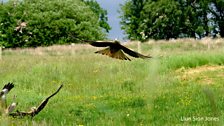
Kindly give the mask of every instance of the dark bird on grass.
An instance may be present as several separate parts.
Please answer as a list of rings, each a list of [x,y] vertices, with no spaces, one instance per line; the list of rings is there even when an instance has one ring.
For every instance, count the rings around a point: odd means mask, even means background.
[[[99,53],[105,55],[107,55],[113,58],[124,60],[128,60],[131,61],[131,59],[127,57],[124,53],[126,53],[131,56],[137,58],[143,58],[141,59],[149,58],[153,58],[150,56],[146,56],[134,51],[133,51],[122,45],[117,41],[111,42],[99,42],[88,40],[83,40],[83,42],[86,42],[93,46],[98,47],[109,47],[102,50],[97,51],[94,53]]]
[[[5,109],[7,107],[6,100],[6,96],[10,90],[14,87],[14,84],[9,82],[7,85],[6,83],[0,93],[1,101],[3,107],[4,105]]]
[[[14,84],[9,82],[8,84],[5,84],[1,92],[0,91],[0,95],[1,97],[7,94],[14,86]]]
[[[39,113],[40,111],[44,109],[44,108],[47,104],[50,98],[51,98],[57,94],[63,86],[62,84],[57,90],[56,92],[55,92],[44,100],[43,101],[38,107],[32,107],[30,111],[26,112],[22,111],[18,111],[18,109],[15,113],[11,113],[8,115],[15,117],[19,116],[20,117],[29,116],[33,117]]]

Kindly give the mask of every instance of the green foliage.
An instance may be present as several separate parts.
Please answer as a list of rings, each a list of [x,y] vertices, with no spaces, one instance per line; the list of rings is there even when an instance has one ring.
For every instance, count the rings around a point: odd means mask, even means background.
[[[133,0],[128,0],[121,8],[121,12],[120,10],[121,15],[120,17],[122,21],[121,20],[122,27],[121,27],[127,34],[129,39],[133,40],[137,40],[141,39],[140,34],[140,32],[138,28],[139,27],[142,20],[143,20],[140,16],[140,15],[142,12],[145,2],[145,0],[137,0],[139,1]]]
[[[145,41],[148,39],[168,39],[175,38],[192,37],[196,37],[200,38],[211,35],[215,36],[219,34],[224,37],[223,29],[224,15],[223,16],[224,5],[222,0],[207,0],[203,1],[179,0],[178,1],[174,0],[142,0],[138,1],[134,0],[128,0],[125,4],[121,6],[121,20],[122,28],[126,33],[128,38],[134,40],[138,40]]]
[[[92,0],[81,0],[83,1],[88,5],[89,5],[92,11],[96,14],[97,14],[97,15],[99,19],[99,23],[101,27],[105,29],[106,32],[110,32],[108,31],[111,30],[111,28],[107,22],[108,21],[107,12],[107,11],[100,7],[100,5],[96,2],[98,1]]]
[[[142,26],[140,26],[140,29],[142,29],[144,34],[147,33],[146,35],[149,36],[153,37],[155,39],[162,39],[177,38],[178,34],[179,25],[177,25],[181,15],[182,15],[182,11],[180,10],[179,9],[177,2],[168,0],[163,0],[159,2],[152,2],[151,4],[147,4],[144,8],[142,15],[144,20]],[[145,17],[151,17],[150,19]],[[148,26],[148,28],[145,27]]]
[[[214,30],[214,32],[219,32],[221,37],[224,37],[224,1],[222,0],[208,0],[211,4],[209,7],[209,11],[212,15],[213,16],[215,25],[217,25],[218,29],[218,31],[216,31],[217,29]]]
[[[8,2],[1,5],[2,9],[0,11],[0,21],[1,25],[0,29],[1,33],[1,43],[6,47],[27,47],[46,46],[54,44],[61,44],[66,43],[75,42],[80,39],[93,39],[91,40],[101,39],[105,38],[105,35],[98,19],[98,14],[92,11],[89,6],[85,5],[82,1],[78,0],[73,1],[71,0],[65,0],[61,1],[53,0],[49,1],[49,0],[24,0],[20,2]],[[22,26],[22,22],[26,24],[25,26]]]

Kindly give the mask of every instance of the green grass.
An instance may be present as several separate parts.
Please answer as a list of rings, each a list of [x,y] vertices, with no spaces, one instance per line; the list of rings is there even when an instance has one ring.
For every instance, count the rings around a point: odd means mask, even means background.
[[[22,110],[29,110],[31,106],[36,106],[45,98],[52,93],[63,83],[65,85],[60,92],[50,100],[46,108],[33,118],[16,119],[3,116],[0,119],[0,125],[83,125],[88,125],[92,126],[99,125],[134,125],[193,125],[224,125],[224,97],[223,93],[224,89],[224,74],[223,76],[224,68],[211,71],[207,70],[196,74],[184,75],[190,68],[197,69],[199,66],[224,65],[224,44],[214,45],[209,51],[206,45],[198,43],[184,43],[180,42],[172,43],[161,42],[149,44],[147,43],[141,44],[142,53],[153,55],[155,58],[147,60],[138,59],[134,59],[130,62],[117,60],[100,55],[94,54],[95,48],[82,46],[77,49],[74,47],[65,47],[51,50],[44,48],[41,50],[34,49],[28,50],[4,50],[2,58],[0,62],[0,82],[2,86],[8,82],[15,82],[15,87],[8,96],[8,102],[11,103],[13,95],[17,96],[16,100],[18,103],[17,109]],[[219,121],[180,121],[184,117],[193,119],[193,117],[213,117]],[[126,45],[133,49],[137,49],[136,44],[132,45]],[[208,85],[206,80],[210,80]]]

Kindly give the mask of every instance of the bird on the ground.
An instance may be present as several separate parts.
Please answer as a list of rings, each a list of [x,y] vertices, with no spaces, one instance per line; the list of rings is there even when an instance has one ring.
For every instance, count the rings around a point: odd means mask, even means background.
[[[18,109],[15,113],[11,113],[8,115],[15,117],[19,116],[20,117],[29,116],[33,117],[39,113],[40,111],[44,109],[44,108],[47,104],[50,98],[51,98],[57,94],[63,86],[63,83],[57,90],[56,92],[55,92],[44,100],[43,101],[38,107],[32,107],[30,111],[26,112],[22,111],[18,111]]]
[[[124,60],[128,60],[131,61],[131,59],[127,57],[124,53],[126,53],[131,56],[137,58],[143,58],[141,59],[149,58],[153,58],[150,56],[146,56],[139,53],[131,50],[124,46],[119,43],[119,41],[109,42],[105,41],[107,42],[100,42],[88,40],[83,40],[83,42],[86,42],[93,46],[98,47],[108,47],[102,50],[97,51],[94,53],[97,53],[109,56],[113,58]]]
[[[2,107],[7,108],[6,97],[6,96],[10,90],[14,87],[14,84],[9,82],[9,83],[4,85],[3,89],[1,90],[0,95],[1,99]]]
[[[8,107],[5,112],[7,114],[8,114],[14,111],[16,107],[17,103],[15,101],[16,96],[14,94],[13,101]]]

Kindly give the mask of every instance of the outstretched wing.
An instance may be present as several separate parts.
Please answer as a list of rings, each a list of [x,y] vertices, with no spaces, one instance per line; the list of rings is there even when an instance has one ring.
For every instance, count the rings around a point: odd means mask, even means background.
[[[14,84],[9,82],[8,84],[4,85],[4,86],[1,92],[0,91],[0,96],[1,96],[8,93],[14,86]]]
[[[114,45],[114,43],[112,42],[99,42],[88,40],[83,40],[83,42],[86,42],[93,46],[98,47],[105,47]]]
[[[51,95],[48,97],[40,104],[35,112],[35,114],[37,114],[45,107],[48,102],[50,98],[57,94],[63,86],[64,85],[61,85],[56,92]]]
[[[30,116],[34,117],[36,115],[42,110],[43,110],[43,109],[46,105],[51,97],[52,97],[58,93],[63,86],[62,84],[57,90],[57,91],[48,97],[40,104],[36,110],[32,110],[28,112],[20,111],[17,110],[15,113],[11,113],[8,115],[15,117],[19,116],[22,117],[26,116]]]
[[[129,60],[130,62],[130,60],[122,51],[122,50],[113,51],[112,53],[110,46],[109,48],[108,48],[94,52],[96,53],[100,53],[100,54],[109,56],[113,58],[124,60]]]
[[[112,42],[99,42],[88,40],[83,40],[83,42],[87,42],[93,46],[100,47],[108,47],[108,46],[110,47],[103,50],[98,51],[95,53],[99,53],[101,54],[111,56],[109,57],[125,60],[131,60],[122,52],[124,52],[131,56],[138,58],[153,58],[150,56],[146,56],[139,53],[131,50],[120,44],[119,43],[118,41]]]
[[[9,82],[8,84],[4,85],[3,89],[8,89],[9,92],[14,86],[14,84]]]
[[[9,113],[9,116],[16,117],[22,117],[26,116],[31,115],[31,114],[27,112],[19,111],[17,109],[17,111],[13,113]]]
[[[150,56],[146,56],[134,51],[133,51],[122,45],[119,45],[122,47],[120,47],[123,51],[131,56],[138,58],[144,58],[142,59],[149,58],[153,58]]]

